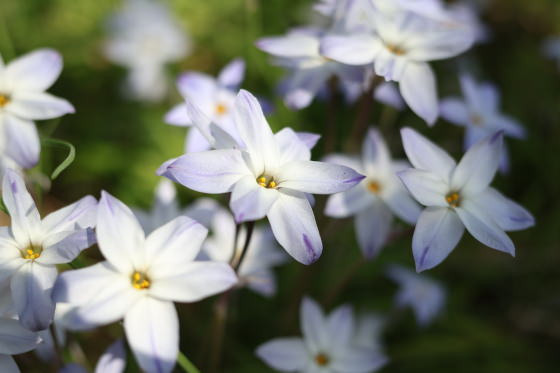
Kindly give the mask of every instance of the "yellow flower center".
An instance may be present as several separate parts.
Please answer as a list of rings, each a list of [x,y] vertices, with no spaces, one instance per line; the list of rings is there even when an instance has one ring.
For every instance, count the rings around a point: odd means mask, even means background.
[[[33,244],[30,244],[21,254],[24,259],[30,260],[34,260],[40,257],[43,250],[42,246]]]
[[[372,193],[375,194],[379,194],[379,193],[381,190],[381,185],[376,181],[370,181],[367,185],[368,190]]]
[[[131,278],[131,282],[134,288],[138,289],[139,290],[143,290],[148,289],[151,285],[150,279],[149,278],[145,273],[137,271],[136,271],[132,274]]]
[[[388,43],[389,44],[385,44],[386,49],[393,54],[399,56],[406,54],[406,50],[401,47],[397,45]]]
[[[323,353],[320,353],[315,356],[315,362],[320,366],[324,366],[328,365],[330,360],[328,356],[327,355]]]
[[[227,106],[222,103],[218,103],[215,108],[216,114],[221,116],[226,114],[228,110]]]
[[[261,186],[265,188],[271,188],[273,189],[277,187],[277,183],[276,182],[272,176],[262,175],[255,180]]]
[[[446,195],[445,199],[448,204],[452,207],[459,207],[461,201],[461,197],[459,193],[457,192],[450,192],[450,193]]]
[[[10,102],[10,97],[6,94],[1,94],[0,92],[0,108],[5,106],[6,105]]]

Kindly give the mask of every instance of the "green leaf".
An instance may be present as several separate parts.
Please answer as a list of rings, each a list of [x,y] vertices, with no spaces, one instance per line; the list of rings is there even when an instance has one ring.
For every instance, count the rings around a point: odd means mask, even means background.
[[[66,141],[52,138],[43,138],[42,141],[44,145],[55,147],[68,149],[68,154],[66,158],[55,168],[51,175],[51,180],[55,179],[68,167],[72,164],[75,158],[76,151],[74,146],[70,143]]]
[[[200,373],[200,372],[188,358],[181,352],[180,351],[178,356],[177,361],[180,367],[187,373]]]
[[[3,212],[9,216],[10,216],[10,214],[5,205],[3,200],[0,197],[0,211],[2,211]]]

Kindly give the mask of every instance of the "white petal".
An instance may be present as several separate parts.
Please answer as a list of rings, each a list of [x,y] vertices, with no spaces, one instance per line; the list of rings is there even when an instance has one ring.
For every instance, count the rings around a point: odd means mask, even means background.
[[[164,119],[166,123],[176,126],[184,127],[192,125],[191,119],[187,111],[187,107],[185,103],[182,103],[175,106],[165,114],[165,118]]]
[[[402,188],[398,188],[389,195],[384,198],[385,203],[388,205],[392,212],[396,215],[401,219],[413,225],[417,220],[421,212],[421,208],[414,200],[408,192]]]
[[[177,86],[181,94],[187,101],[194,100],[198,106],[204,106],[204,104],[212,101],[216,91],[216,82],[214,78],[205,74],[197,72],[186,72],[179,77],[177,81]]]
[[[439,111],[440,109],[440,115],[446,120],[454,124],[461,125],[466,125],[471,121],[470,113],[468,108],[463,101],[457,98],[446,98],[441,101]]]
[[[440,176],[444,181],[448,181],[457,163],[449,155],[449,154],[429,140],[411,128],[406,127],[401,130],[401,134],[404,148],[408,158],[412,165],[416,168],[422,170],[430,171]]]
[[[237,58],[224,67],[220,73],[217,79],[221,86],[225,87],[232,90],[237,90],[244,78],[245,70],[245,62],[242,58]]]
[[[100,358],[95,368],[95,373],[123,373],[125,369],[126,365],[126,352],[123,339],[119,339],[110,345]]]
[[[278,185],[282,188],[286,188],[314,194],[330,194],[344,191],[349,189],[360,182],[365,177],[354,170],[344,166],[322,162],[310,161],[293,161],[283,165],[276,175],[279,180]]]
[[[159,271],[153,274],[150,290],[150,294],[160,299],[181,302],[195,302],[208,297],[222,292],[230,288],[237,282],[237,278],[233,270],[227,263],[209,262],[194,262],[183,266],[181,269],[172,270],[167,273]]]
[[[513,243],[511,240],[505,233],[492,219],[491,215],[487,211],[486,213],[487,205],[481,208],[468,201],[464,201],[459,208],[456,209],[458,215],[467,229],[477,240],[490,247],[509,254],[515,257],[515,248]]]
[[[149,263],[150,267],[156,268],[171,265],[181,266],[189,264],[199,253],[202,243],[207,236],[208,230],[196,221],[186,216],[181,216],[176,218],[155,230],[147,237],[145,244],[146,263]]]
[[[50,265],[68,263],[75,259],[82,251],[96,243],[96,239],[95,234],[92,228],[87,228],[76,231],[60,232],[56,234],[48,236],[43,242],[43,251],[40,256],[36,261],[41,264]]]
[[[398,110],[403,110],[405,106],[403,99],[398,90],[394,82],[383,82],[378,85],[374,92],[374,98],[378,101],[384,104],[392,107]]]
[[[0,321],[0,354],[4,354],[11,355],[23,353],[34,349],[40,341],[38,334],[30,331],[23,327],[17,320],[5,318],[1,318]]]
[[[448,205],[448,204],[445,198],[449,190],[448,185],[442,181],[440,177],[430,172],[417,169],[407,169],[409,170],[400,171],[398,175],[407,189],[418,202],[425,206],[439,206],[444,207]]]
[[[423,211],[418,220],[413,237],[413,251],[417,273],[432,268],[439,264],[448,256],[458,243],[464,232],[464,225],[454,211],[445,207],[428,207]]]
[[[35,234],[40,226],[40,216],[35,204],[31,196],[27,190],[24,182],[20,175],[13,170],[7,169],[4,176],[2,191],[3,201],[10,214],[11,224],[11,230],[17,242],[21,245],[26,245],[36,238]]]
[[[257,182],[254,176],[248,175],[239,180],[235,185],[231,194],[230,207],[234,214],[237,223],[248,221],[253,221],[261,219],[265,217],[273,204],[279,196],[279,192],[275,189],[262,187]]]
[[[363,254],[366,259],[372,259],[377,256],[379,252],[385,243],[389,234],[393,217],[391,212],[384,203],[380,201],[376,202],[358,213],[355,219],[356,231],[359,244]]]
[[[515,119],[505,115],[497,115],[493,120],[493,126],[498,129],[504,130],[505,134],[516,138],[523,139],[526,137],[526,132],[524,127]]]
[[[465,51],[471,47],[474,41],[473,33],[463,28],[452,29],[450,28],[445,28],[442,30],[422,33],[422,37],[413,39],[415,42],[410,47],[410,52],[407,57],[417,61],[430,61],[451,58]]]
[[[258,48],[266,52],[279,57],[310,57],[317,56],[319,48],[319,40],[313,36],[298,34],[291,34],[286,36],[262,38],[258,40],[256,44]]]
[[[452,176],[451,186],[456,190],[460,191],[465,194],[474,195],[487,188],[494,177],[499,165],[503,142],[503,132],[497,132],[474,145],[467,151],[459,163]]]
[[[20,373],[20,371],[13,358],[9,355],[4,355],[0,354],[0,371],[4,373]]]
[[[313,212],[309,202],[304,193],[282,190],[281,189],[280,196],[272,206],[267,216],[276,239],[279,243],[290,255],[303,264],[310,264],[316,261],[322,253],[322,243]]]
[[[56,267],[44,266],[35,262],[30,261],[24,265],[13,275],[10,286],[15,307],[22,325],[32,331],[37,331],[46,329],[52,321],[54,316],[55,305],[51,299],[52,288],[56,280],[57,272]]]
[[[347,348],[344,352],[339,354],[333,361],[331,367],[338,372],[357,373],[365,373],[372,372],[377,370],[387,363],[388,359],[375,348],[369,348],[353,346]]]
[[[74,107],[66,100],[47,93],[39,92],[18,92],[12,95],[10,103],[4,109],[24,119],[41,120],[56,118],[75,111]]]
[[[408,105],[415,113],[426,121],[430,126],[435,124],[438,116],[438,103],[435,76],[430,66],[424,63],[408,63],[403,73],[399,83],[400,91],[404,99]]]
[[[165,302],[154,299],[150,297],[143,297],[125,314],[124,325],[128,342],[141,368],[148,373],[170,373],[175,365],[179,349],[179,322],[175,308],[172,302]]]
[[[35,166],[39,162],[40,146],[39,136],[35,124],[29,120],[20,118],[14,115],[4,113],[3,117],[5,136],[8,140],[6,146],[6,154],[16,162],[20,166],[27,169]]]
[[[88,372],[85,368],[80,365],[76,363],[69,363],[71,364],[67,364],[57,373],[88,373]]]
[[[493,188],[489,188],[477,195],[471,202],[475,204],[480,208],[485,209],[486,211],[498,225],[502,229],[505,231],[514,231],[526,229],[534,225],[535,220],[531,213],[521,206],[512,200],[506,197]]]
[[[283,89],[284,95],[284,102],[289,109],[298,110],[308,107],[313,99],[332,75],[331,71],[320,64],[319,66],[307,68],[298,69],[292,72],[285,81]]]
[[[24,55],[10,62],[6,67],[4,74],[8,77],[13,89],[31,91],[43,91],[49,88],[57,79],[62,69],[62,58],[60,54],[53,49],[40,49]]]
[[[163,170],[159,174],[174,180],[191,189],[205,193],[223,193],[230,192],[234,184],[242,177],[251,173],[244,160],[241,151],[236,149],[221,149],[202,152],[185,154],[174,161]]]
[[[319,352],[328,345],[330,336],[327,334],[326,323],[326,319],[319,305],[315,301],[308,297],[303,297],[300,308],[300,325],[306,345],[312,354]]]
[[[391,172],[391,155],[379,131],[374,128],[369,128],[369,129],[363,143],[362,150],[362,160],[367,174],[370,175],[380,174],[384,175]]]
[[[310,160],[311,156],[310,147],[301,140],[302,133],[297,133],[287,126],[274,135],[275,140],[279,147],[279,157],[280,155],[279,163],[282,164],[295,160]],[[313,134],[305,134],[308,136],[318,136]]]
[[[94,227],[96,222],[97,202],[95,198],[91,196],[86,196],[76,202],[47,215],[41,222],[44,231],[51,233],[55,233],[78,228]]]
[[[368,192],[364,186],[359,184],[349,190],[331,195],[327,201],[324,214],[331,217],[342,218],[347,217],[355,214],[365,209],[371,208],[371,205],[375,202],[375,198],[373,194]]]
[[[335,351],[343,349],[351,343],[351,339],[355,331],[355,328],[352,307],[344,305],[337,308],[330,313],[326,319],[326,324],[327,334],[330,339],[329,344],[329,348]]]
[[[275,339],[259,346],[256,351],[256,355],[272,368],[284,372],[298,372],[305,368],[310,358],[306,350],[306,346],[301,338],[281,338],[279,339]]]
[[[97,221],[97,237],[99,247],[104,257],[116,268],[125,273],[132,273],[132,268],[144,265],[143,251],[145,238],[144,233],[138,221],[130,209],[120,201],[106,192],[102,191],[98,208]]]
[[[357,35],[345,36],[330,36],[324,37],[321,41],[321,54],[326,57],[345,64],[352,65],[364,65],[372,63],[379,52],[381,46],[378,38],[368,34],[355,34]]]

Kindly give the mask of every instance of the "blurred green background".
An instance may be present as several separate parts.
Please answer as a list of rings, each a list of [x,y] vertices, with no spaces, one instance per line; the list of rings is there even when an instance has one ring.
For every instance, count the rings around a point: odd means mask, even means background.
[[[410,235],[389,244],[375,261],[362,264],[350,222],[327,222],[329,229],[322,258],[310,268],[293,262],[279,269],[279,295],[267,300],[245,290],[235,293],[228,318],[221,371],[245,373],[271,371],[252,354],[257,345],[275,337],[298,334],[298,305],[302,294],[308,294],[329,306],[349,302],[359,311],[374,311],[389,315],[392,321],[384,336],[390,361],[384,372],[555,372],[560,362],[560,123],[560,68],[540,55],[543,38],[560,33],[560,0],[490,0],[483,18],[493,32],[491,42],[474,48],[467,57],[479,76],[494,82],[502,89],[502,109],[525,125],[529,135],[527,141],[509,140],[513,167],[509,175],[499,175],[493,185],[529,209],[537,218],[537,227],[511,235],[517,247],[516,259],[485,247],[467,235],[450,257],[428,274],[446,284],[449,298],[445,314],[428,329],[417,328],[410,312],[394,313],[391,301],[397,287],[382,274],[387,263],[398,262],[413,268]],[[50,92],[74,103],[77,114],[37,124],[43,133],[72,142],[77,148],[77,159],[54,183],[45,201],[47,207],[73,201],[86,194],[98,195],[103,188],[131,205],[149,208],[158,178],[154,171],[164,161],[183,152],[184,129],[164,125],[163,114],[181,98],[174,88],[164,103],[144,104],[123,99],[119,89],[127,71],[108,62],[101,54],[107,16],[121,5],[117,0],[2,0],[0,7],[0,50],[5,61],[39,47],[52,47],[62,53],[65,65],[62,75]],[[306,21],[310,0],[173,0],[167,2],[194,42],[193,54],[168,68],[170,83],[183,70],[199,70],[213,75],[234,57],[245,57],[248,67],[244,87],[275,102],[276,110],[268,119],[276,129],[289,125],[299,130],[323,133],[328,112],[325,103],[317,102],[299,112],[289,111],[273,93],[283,71],[270,65],[268,57],[254,48],[254,41],[261,36],[279,34]],[[440,120],[433,130],[409,112],[395,113],[374,102],[372,124],[383,115],[393,118],[381,128],[396,155],[403,156],[398,129],[406,124],[415,127],[459,158],[464,130]],[[210,349],[210,324],[215,297],[195,305],[178,305],[182,319],[182,349],[205,373]],[[123,334],[118,324],[96,332],[75,334],[71,338],[80,343],[91,365],[113,338]],[[436,63],[440,97],[459,93],[455,61]],[[336,117],[339,149],[354,119],[356,108],[339,106]],[[17,358],[23,372],[48,372],[31,353]],[[64,155],[45,148],[41,167],[47,174]],[[197,195],[182,188],[179,195],[185,204],[193,200]],[[313,153],[316,159],[322,156],[323,141]],[[339,293],[331,294],[337,284],[345,284]],[[95,250],[86,255],[96,259]]]

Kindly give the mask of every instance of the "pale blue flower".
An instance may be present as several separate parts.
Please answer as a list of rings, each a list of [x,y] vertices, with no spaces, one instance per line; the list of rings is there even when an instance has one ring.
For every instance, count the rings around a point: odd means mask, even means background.
[[[12,357],[9,355],[19,354],[33,350],[41,341],[41,340],[37,333],[32,332],[21,326],[19,322],[16,320],[8,318],[0,318],[0,372],[5,373],[20,373],[20,371]]]

